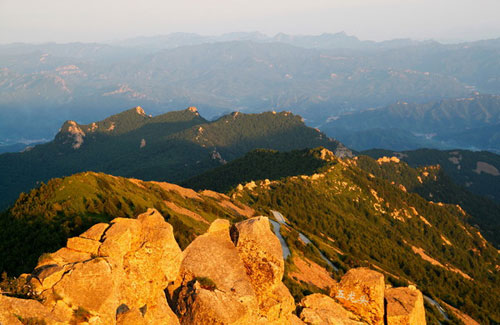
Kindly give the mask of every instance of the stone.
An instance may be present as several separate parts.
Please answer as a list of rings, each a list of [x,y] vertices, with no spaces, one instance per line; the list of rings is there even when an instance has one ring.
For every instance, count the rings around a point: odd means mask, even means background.
[[[98,254],[99,248],[101,244],[99,241],[97,241],[90,239],[79,237],[72,237],[74,238],[69,238],[67,241],[67,245],[66,247],[73,250],[81,252],[88,253],[92,256],[92,255],[96,256]]]
[[[267,217],[255,217],[236,224],[232,231],[232,236],[235,240],[236,247],[258,298],[260,304],[265,296],[273,291],[281,282],[284,272],[284,264],[281,245],[279,240],[271,230],[269,221]]]
[[[98,324],[112,324],[118,321],[124,324],[179,324],[178,319],[168,305],[164,289],[177,278],[183,254],[174,238],[172,226],[166,222],[158,211],[151,209],[140,215],[135,219],[116,218],[109,224],[100,224],[93,227],[79,237],[69,238],[67,246],[47,256],[27,279],[37,284],[37,292],[41,292],[45,308],[51,311],[42,319],[47,320],[55,317],[65,323],[80,321]],[[128,306],[128,312],[120,316],[116,312],[120,306]],[[30,315],[28,309],[19,311],[19,316]]]
[[[179,320],[168,304],[167,299],[164,292],[162,290],[156,297],[152,297],[150,304],[145,304],[138,309],[144,314],[144,319],[146,322],[146,324],[165,324],[172,325],[179,324]]]
[[[340,283],[337,288],[333,287],[330,291],[330,296],[335,298],[346,309],[361,317],[362,320],[370,324],[383,324],[384,320],[384,296],[385,286],[383,274],[363,267],[349,270],[342,278]]]
[[[86,231],[79,236],[80,237],[89,239],[97,241],[101,241],[101,239],[104,233],[110,226],[109,224],[105,223],[99,223],[94,225]]]
[[[135,308],[134,309],[125,311],[126,312],[120,313],[116,316],[116,325],[143,325],[147,324],[144,319],[142,314],[139,309]]]
[[[322,294],[313,294],[303,298],[300,304],[303,308],[300,314],[300,317],[303,322],[307,324],[320,324],[343,325],[352,325],[365,324],[359,321],[359,317],[348,311],[330,297]]]
[[[301,325],[305,324],[299,317],[294,314],[292,314],[288,317],[287,318],[285,324],[290,325]]]
[[[181,324],[250,324],[255,321],[248,309],[244,304],[240,302],[237,296],[225,293],[219,290],[210,291],[197,286],[191,296],[190,294],[189,306],[186,313],[181,318]]]
[[[292,313],[296,308],[294,299],[288,289],[284,284],[280,282],[280,283],[272,292],[261,298],[259,306],[259,311],[260,315],[264,317],[269,322],[273,322],[278,323],[283,321],[291,317]]]
[[[113,306],[118,303],[118,299],[111,268],[108,262],[103,258],[97,258],[90,261],[76,264],[72,267],[71,272],[67,274],[52,288],[62,299],[66,303],[77,308],[81,307],[94,315],[101,315],[102,319],[109,321],[114,320],[114,314],[110,315],[111,310],[114,312]]]
[[[211,223],[207,232],[210,233],[221,231],[223,231],[228,232],[230,227],[230,223],[228,220],[224,219],[217,219]]]
[[[121,264],[123,269],[124,277],[118,289],[121,293],[122,298],[122,302],[128,305],[140,307],[147,304],[151,307],[152,304],[148,297],[156,298],[158,292],[161,292],[168,286],[169,282],[174,281],[177,277],[181,263],[182,253],[174,237],[172,225],[166,223],[158,211],[151,209],[137,218],[140,227],[138,237],[131,240],[133,244],[131,250],[124,255]],[[108,240],[113,240],[113,237],[109,237],[103,244]]]
[[[53,262],[61,266],[67,264],[86,261],[91,259],[91,255],[89,253],[83,252],[78,252],[70,249],[66,247],[64,247],[51,254],[50,255],[51,258]]]
[[[59,281],[60,281],[64,273],[68,268],[64,266],[52,265],[47,265],[39,268],[35,274],[36,278],[40,281],[41,285],[41,291],[51,288]]]
[[[422,293],[415,288],[405,287],[399,288],[391,288],[385,290],[386,312],[387,325],[425,325],[426,321],[423,297]]]
[[[113,264],[115,264],[119,267],[121,265],[123,257],[127,252],[130,252],[134,241],[138,241],[140,234],[140,225],[138,221],[133,219],[117,218],[112,220],[110,228],[106,232],[103,238],[103,241],[99,249],[98,255],[104,257],[109,257]]]
[[[208,323],[241,324],[251,321],[258,310],[255,292],[236,248],[231,240],[229,233],[229,223],[225,220],[217,220],[212,223],[207,233],[198,237],[185,249],[178,279],[169,291],[172,300],[177,302],[176,309],[182,324]],[[213,287],[204,285],[205,282],[213,283]]]
[[[19,315],[26,320],[30,319],[37,320],[44,320],[47,325],[58,324],[65,324],[64,320],[58,318],[52,314],[50,309],[35,300],[14,298],[0,295],[0,324],[22,324],[15,315]]]

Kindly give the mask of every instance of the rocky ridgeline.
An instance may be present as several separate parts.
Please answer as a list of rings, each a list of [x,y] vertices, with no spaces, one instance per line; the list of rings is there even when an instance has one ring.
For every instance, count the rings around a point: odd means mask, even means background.
[[[79,236],[68,239],[67,246],[54,253],[43,256],[32,274],[25,276],[43,301],[14,298],[0,295],[0,324],[237,324],[426,324],[422,293],[414,288],[386,288],[382,274],[365,268],[352,269],[330,291],[330,295],[314,294],[307,296],[296,306],[293,297],[282,281],[284,265],[279,239],[272,233],[267,217],[256,217],[232,225],[226,220],[219,219],[213,222],[206,233],[198,237],[182,252],[174,238],[172,226],[153,208],[134,219],[116,218],[109,224],[97,224]]]

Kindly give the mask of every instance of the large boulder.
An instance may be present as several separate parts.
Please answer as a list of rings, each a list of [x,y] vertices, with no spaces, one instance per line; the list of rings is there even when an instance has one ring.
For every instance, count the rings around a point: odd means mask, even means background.
[[[410,286],[411,287],[391,288],[385,290],[386,312],[387,325],[425,325],[426,323],[424,304],[422,293],[414,287]]]
[[[185,249],[178,279],[169,289],[170,298],[182,324],[200,324],[204,323],[217,324],[247,324],[255,321],[258,308],[257,297],[236,248],[231,240],[229,231],[230,227],[229,221],[218,219],[212,223],[207,233],[198,237]]]
[[[363,267],[349,270],[342,278],[341,281],[337,287],[333,287],[330,292],[330,296],[334,297],[344,307],[360,317],[364,321],[370,324],[384,324],[384,292],[385,290],[384,275],[378,272]]]
[[[321,294],[313,294],[303,298],[300,304],[303,308],[300,314],[301,320],[307,324],[320,324],[343,325],[352,325],[365,324],[360,322],[358,317],[345,309],[338,303],[334,301],[331,297]]]
[[[237,223],[232,229],[232,236],[239,254],[243,262],[258,297],[264,296],[268,293],[273,291],[281,282],[284,272],[284,264],[281,245],[279,240],[271,230],[269,221],[267,217],[257,217]]]
[[[259,313],[269,322],[284,319],[295,309],[294,299],[286,287],[282,284],[282,279],[284,272],[284,263],[280,241],[271,230],[269,221],[267,217],[256,217],[235,224],[231,229],[231,237],[234,242],[247,274],[255,291],[259,305]]]
[[[44,300],[44,305],[52,311],[53,316],[65,322],[86,321],[96,324],[133,323],[156,324],[160,322],[166,324],[178,324],[178,319],[168,305],[164,291],[168,284],[177,278],[182,258],[182,253],[174,238],[172,226],[166,222],[159,212],[149,208],[146,213],[140,215],[135,219],[116,218],[109,224],[97,224],[78,237],[68,239],[67,247],[61,249],[54,253],[43,257],[31,277],[31,282]]]
[[[178,280],[168,288],[170,303],[177,313],[182,324],[214,323],[219,324],[286,324],[297,323],[298,319],[292,313],[295,309],[294,300],[288,289],[282,282],[284,267],[280,242],[271,231],[269,220],[265,217],[256,217],[238,223],[231,227],[227,220],[215,220],[210,226],[206,234],[199,236],[185,249]]]

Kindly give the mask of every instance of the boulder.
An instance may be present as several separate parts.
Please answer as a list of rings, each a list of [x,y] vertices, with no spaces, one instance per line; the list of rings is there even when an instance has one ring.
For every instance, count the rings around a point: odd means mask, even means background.
[[[391,288],[385,290],[386,312],[387,325],[425,325],[426,321],[423,297],[422,293],[414,287],[403,287],[399,288]]]
[[[94,315],[100,315],[103,320],[110,322],[115,318],[114,311],[119,304],[119,298],[115,286],[111,267],[107,261],[103,258],[96,258],[87,262],[77,263],[70,268],[71,271],[64,275],[58,283],[52,288],[53,294],[57,296],[56,300],[61,299],[67,304],[87,311]]]
[[[248,276],[257,296],[260,308],[267,312],[269,307],[272,305],[268,300],[277,296],[272,293],[280,287],[281,292],[287,297],[292,297],[288,292],[284,292],[281,281],[284,273],[284,264],[281,245],[278,239],[271,230],[269,221],[267,217],[256,217],[237,223],[231,230],[231,236],[235,244]]]
[[[212,223],[207,233],[198,237],[185,249],[178,279],[169,289],[170,298],[183,324],[213,323],[230,324],[244,324],[253,321],[258,308],[256,295],[237,250],[230,238],[229,229],[229,222],[225,220],[217,220]]]
[[[164,291],[168,284],[177,278],[182,258],[182,253],[174,238],[172,226],[166,222],[158,211],[151,209],[134,219],[116,218],[109,224],[97,224],[78,237],[68,239],[68,246],[44,257],[32,274],[30,283],[34,283],[44,299],[44,304],[51,312],[51,317],[56,317],[65,323],[79,321],[100,324],[112,324],[117,322],[124,324],[179,324],[178,319],[168,305]],[[28,315],[26,311],[20,310],[19,315]]]
[[[136,308],[135,308],[131,310],[129,309],[122,312],[117,313],[116,318],[116,324],[119,325],[143,325],[147,324],[144,319],[142,314],[140,310]]]
[[[342,278],[341,281],[337,287],[333,287],[330,291],[330,296],[334,297],[342,306],[360,317],[364,321],[370,324],[383,324],[384,320],[384,292],[385,290],[384,275],[378,272],[363,267],[349,270]]]
[[[292,316],[292,312],[296,310],[295,302],[293,297],[286,286],[281,282],[280,282],[276,288],[265,296],[261,298],[259,309],[259,314],[264,318],[266,322],[270,323],[279,324],[289,324],[289,320]]]
[[[109,224],[105,223],[99,223],[94,225],[78,237],[85,238],[100,242],[104,233],[110,226]]]
[[[0,324],[14,324],[23,324],[20,319],[27,321],[31,320],[31,322],[44,320],[47,325],[58,324],[64,324],[64,320],[58,318],[52,314],[50,309],[35,300],[14,298],[0,295]]]
[[[67,248],[77,251],[91,254],[91,256],[94,255],[94,256],[98,254],[98,251],[101,243],[98,241],[86,238],[78,237],[72,237],[74,238],[69,238],[67,242]]]
[[[303,298],[300,304],[303,308],[300,314],[301,320],[307,324],[320,324],[343,325],[350,325],[365,324],[360,322],[358,317],[345,309],[338,303],[330,297],[322,294],[313,294]]]

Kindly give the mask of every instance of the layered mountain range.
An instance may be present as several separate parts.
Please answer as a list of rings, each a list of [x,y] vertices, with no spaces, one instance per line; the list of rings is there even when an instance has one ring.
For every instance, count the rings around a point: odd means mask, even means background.
[[[499,40],[454,44],[442,44],[432,41],[397,40],[381,43],[362,41],[345,34],[310,36],[277,35],[271,38],[254,33],[208,37],[186,34],[177,34],[154,38],[142,38],[109,44],[10,44],[0,46],[0,141],[9,144],[30,140],[49,139],[54,135],[54,131],[64,120],[74,119],[88,123],[119,112],[117,108],[143,105],[155,114],[180,107],[199,106],[203,115],[211,118],[236,110],[246,112],[260,112],[270,110],[289,110],[304,117],[311,126],[322,125],[329,118],[346,112],[390,105],[399,101],[417,104],[449,98],[469,97],[472,92],[498,94],[500,90],[499,75]]]
[[[21,191],[27,191],[39,182],[44,182],[54,177],[66,176],[83,171],[105,172],[115,175],[141,178],[145,180],[166,180],[175,182],[183,180],[241,156],[252,149],[261,148],[288,150],[322,146],[331,150],[341,157],[352,155],[351,151],[337,141],[330,138],[318,130],[306,126],[300,117],[287,112],[269,112],[258,114],[245,114],[237,112],[224,116],[214,121],[208,121],[201,117],[194,106],[182,111],[174,111],[153,117],[146,114],[142,108],[137,107],[97,122],[82,126],[74,121],[65,122],[53,141],[30,148],[20,153],[0,154],[0,206],[4,207],[15,199]]]
[[[423,104],[400,102],[386,107],[355,112],[331,117],[328,122],[321,126],[321,129],[329,135],[338,139],[350,147],[357,150],[365,150],[375,148],[380,148],[398,150],[408,150],[422,148],[468,148],[476,150],[488,150],[496,153],[500,152],[500,96],[488,95],[475,95],[467,98],[447,99]]]

